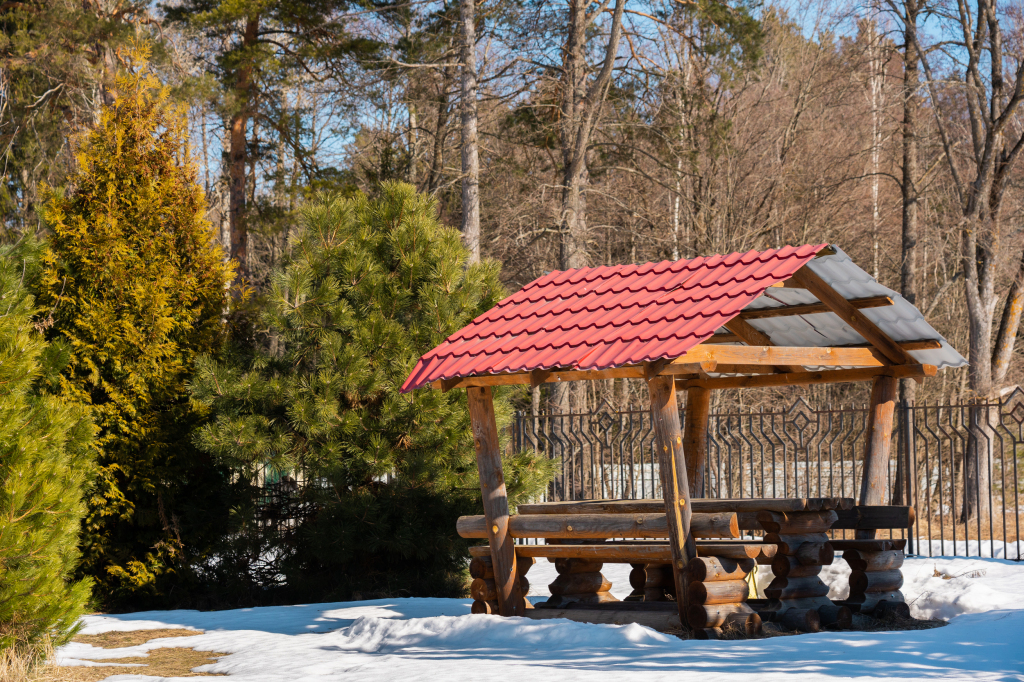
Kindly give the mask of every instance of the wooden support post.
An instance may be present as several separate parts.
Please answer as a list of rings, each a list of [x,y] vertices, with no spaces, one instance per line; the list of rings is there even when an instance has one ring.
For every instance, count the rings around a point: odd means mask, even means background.
[[[671,376],[656,376],[648,382],[653,424],[669,532],[675,593],[681,623],[687,623],[686,611],[688,604],[687,566],[689,561],[696,557],[696,544],[690,532],[691,508],[690,495],[674,381]]]
[[[898,380],[890,376],[879,376],[874,379],[868,415],[867,436],[860,492],[860,505],[885,505],[885,496],[894,412]],[[869,539],[874,537],[874,530],[858,530],[857,538]]]
[[[491,387],[471,387],[467,389],[469,410],[479,472],[481,488],[500,616],[523,616],[525,612],[524,600],[517,574],[513,537],[508,534],[509,510],[506,489],[504,481]]]
[[[709,417],[711,391],[702,387],[688,388],[684,425],[683,447],[690,497],[704,497],[708,421]]]

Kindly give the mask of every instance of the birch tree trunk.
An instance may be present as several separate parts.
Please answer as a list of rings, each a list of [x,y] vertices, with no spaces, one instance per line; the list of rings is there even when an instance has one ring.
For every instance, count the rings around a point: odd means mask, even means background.
[[[476,42],[475,23],[475,0],[461,0],[460,13],[462,28],[461,99],[462,134],[461,147],[462,175],[461,183],[462,205],[461,229],[465,245],[469,251],[469,264],[480,262],[480,222],[477,78],[475,47]]]

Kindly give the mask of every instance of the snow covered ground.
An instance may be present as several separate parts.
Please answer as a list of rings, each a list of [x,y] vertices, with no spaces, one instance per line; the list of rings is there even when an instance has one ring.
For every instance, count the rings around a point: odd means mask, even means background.
[[[139,646],[107,650],[73,642],[57,653],[61,665],[140,655],[156,647],[181,646],[231,654],[198,670],[231,675],[234,680],[255,682],[432,680],[477,682],[499,676],[536,682],[611,680],[626,682],[792,680],[802,682],[843,679],[898,680],[1024,680],[1024,564],[995,559],[909,559],[904,566],[905,594],[915,616],[949,618],[950,625],[936,629],[898,632],[839,632],[745,641],[685,641],[638,626],[592,625],[559,620],[535,621],[469,614],[470,600],[403,599],[242,609],[216,612],[170,611],[85,617],[83,635],[116,630],[191,628],[205,631],[204,635],[153,640]],[[533,600],[542,600],[555,573],[553,565],[541,561],[529,573]],[[605,565],[616,596],[628,594],[628,566]],[[136,675],[120,675],[107,679],[119,682],[154,680]],[[829,573],[845,573],[845,562],[837,559]],[[758,582],[764,585],[770,576],[761,574]]]

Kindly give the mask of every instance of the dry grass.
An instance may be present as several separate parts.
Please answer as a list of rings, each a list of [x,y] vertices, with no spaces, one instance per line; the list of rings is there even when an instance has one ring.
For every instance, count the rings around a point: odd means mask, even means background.
[[[201,635],[204,631],[188,629],[155,629],[152,630],[115,631],[94,635],[79,635],[73,638],[74,642],[82,643],[105,649],[121,648],[139,645],[157,638],[179,637]]]
[[[0,679],[4,682],[27,682],[30,678],[30,674],[37,660],[35,656],[18,648],[11,647],[0,651]]]
[[[136,664],[131,666],[58,666],[48,665],[39,670],[38,674],[31,678],[31,682],[98,682],[112,675],[131,674],[159,677],[179,677],[222,676],[209,673],[193,672],[192,668],[216,662],[217,657],[227,655],[222,653],[198,651],[191,649],[176,647],[152,649],[147,657],[133,657],[114,659],[104,659],[103,663]]]
[[[0,680],[7,682],[98,682],[112,675],[131,674],[158,677],[178,677],[223,676],[220,674],[193,672],[193,668],[216,662],[217,658],[228,654],[179,647],[162,647],[148,651],[148,656],[102,659],[101,663],[126,665],[73,666],[59,666],[48,664],[31,669],[24,665],[18,670],[11,668],[12,676],[8,677],[0,658]],[[203,631],[178,629],[111,632],[95,635],[78,635],[73,641],[107,649],[114,649],[140,645],[153,639],[199,635]],[[46,658],[53,660],[52,648]]]

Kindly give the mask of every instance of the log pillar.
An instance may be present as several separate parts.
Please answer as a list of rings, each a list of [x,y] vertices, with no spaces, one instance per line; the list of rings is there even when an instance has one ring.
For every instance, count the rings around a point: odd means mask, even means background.
[[[690,560],[696,557],[695,541],[690,532],[690,523],[692,512],[681,428],[673,376],[656,376],[648,381],[652,417],[669,534],[670,545],[673,559],[672,565],[676,599],[681,623],[687,623],[687,567]]]
[[[479,473],[482,496],[494,576],[496,595],[500,616],[523,616],[525,612],[524,598],[518,578],[513,538],[508,534],[509,510],[491,389],[490,387],[468,387],[467,391],[469,411]]]
[[[704,497],[707,444],[707,437],[711,391],[702,387],[692,387],[687,390],[687,401],[685,409],[683,444],[690,497]]]
[[[887,486],[889,457],[895,404],[898,382],[896,378],[888,376],[879,376],[874,379],[868,415],[866,446],[862,474],[859,504],[864,505],[885,505],[885,494]],[[874,538],[874,531],[857,531],[857,538]]]

